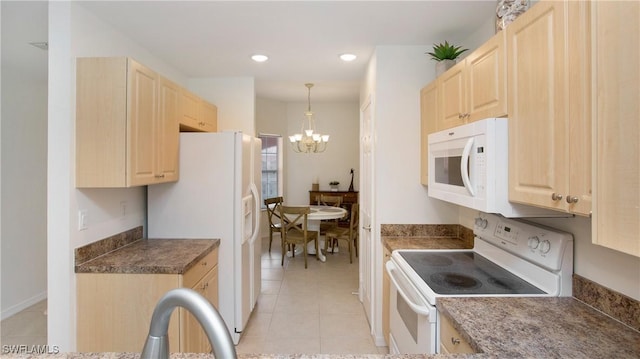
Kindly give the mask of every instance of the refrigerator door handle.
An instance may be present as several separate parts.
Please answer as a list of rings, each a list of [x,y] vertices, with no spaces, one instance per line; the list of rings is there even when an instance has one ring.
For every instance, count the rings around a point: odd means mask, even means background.
[[[253,233],[250,239],[251,242],[255,242],[260,232],[260,220],[261,214],[260,216],[261,211],[258,190],[256,184],[252,182],[250,185],[250,190],[253,196],[254,200],[254,211],[255,225],[253,229]]]

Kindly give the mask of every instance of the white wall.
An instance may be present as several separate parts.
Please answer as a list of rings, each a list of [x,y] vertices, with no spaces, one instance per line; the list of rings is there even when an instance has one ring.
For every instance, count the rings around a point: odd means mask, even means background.
[[[284,165],[286,169],[284,181],[285,202],[289,204],[309,204],[309,193],[312,183],[317,180],[321,190],[330,190],[329,182],[336,180],[340,182],[339,190],[346,191],[349,187],[351,176],[350,171],[352,167],[355,171],[354,178],[354,190],[358,190],[358,178],[359,159],[358,155],[359,143],[359,107],[357,102],[331,103],[314,103],[312,95],[312,107],[316,120],[316,130],[323,134],[330,134],[330,140],[324,153],[298,153],[294,152],[288,139],[289,134],[300,133],[304,113],[307,109],[307,103],[286,103],[287,132],[282,134],[284,138]]]
[[[458,207],[428,198],[426,188],[420,184],[420,89],[434,78],[434,65],[424,54],[426,46],[378,46],[369,64],[361,99],[373,98],[374,149],[373,156],[374,179],[373,184],[374,206],[372,214],[372,242],[374,246],[372,264],[374,289],[372,326],[377,344],[383,344],[381,324],[382,272],[382,245],[380,239],[380,224],[458,223]]]
[[[47,82],[36,82],[27,74],[21,73],[21,69],[5,67],[3,62],[2,73],[2,181],[2,237],[1,281],[3,290],[1,300],[2,320],[46,298],[47,282],[46,200],[47,118]]]
[[[48,342],[60,347],[61,351],[74,351],[76,346],[75,339],[75,278],[73,264],[73,252],[75,248],[144,224],[146,210],[145,187],[125,189],[89,189],[77,190],[74,185],[75,165],[75,58],[85,56],[130,56],[183,86],[187,79],[178,72],[148,52],[142,47],[86,11],[79,3],[61,2],[49,2],[49,51],[48,168],[48,275]],[[79,209],[86,209],[88,213],[88,230],[78,232],[77,214]],[[127,202],[127,215],[121,216],[120,202]]]
[[[218,131],[233,130],[238,130],[250,135],[256,136],[255,115],[255,90],[254,79],[251,77],[230,77],[226,78],[211,78],[189,79],[189,89],[211,103],[216,105],[218,109]]]
[[[316,116],[316,124],[318,132],[330,134],[330,139],[326,152],[313,154],[302,154],[293,152],[287,136],[300,131],[302,119],[307,108],[307,103],[288,103],[261,98],[257,98],[256,113],[256,127],[258,133],[281,135],[284,140],[283,153],[284,197],[286,203],[295,204],[308,204],[312,181],[318,179],[321,190],[329,190],[329,181],[336,180],[340,182],[340,190],[348,190],[351,178],[350,169],[355,168],[354,187],[358,191],[358,179],[359,159],[358,155],[359,141],[359,110],[357,102],[329,102],[315,103],[312,95],[312,110]],[[268,227],[263,227],[263,236],[268,236]]]
[[[286,136],[287,130],[286,103],[269,99],[257,97],[256,100],[256,133],[261,134],[282,135],[284,140],[287,140]],[[261,221],[261,236],[264,238],[269,236],[269,225],[266,210],[263,210]],[[287,149],[288,143],[283,142],[283,163],[284,163],[288,153]],[[283,164],[283,183],[286,175],[286,168]]]

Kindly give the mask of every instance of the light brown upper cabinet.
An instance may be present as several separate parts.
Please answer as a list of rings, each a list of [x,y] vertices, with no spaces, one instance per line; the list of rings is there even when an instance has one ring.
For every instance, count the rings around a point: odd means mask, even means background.
[[[421,183],[424,185],[428,185],[428,135],[432,133],[436,132],[436,123],[438,116],[438,105],[437,107],[438,92],[437,81],[433,81],[432,83],[421,89],[420,95],[421,113],[421,145],[420,149],[421,169]]]
[[[129,58],[120,57],[116,58],[77,58],[76,117],[76,187],[128,187],[175,181],[178,177],[178,120],[179,108],[177,86],[148,68]]]
[[[465,68],[466,64],[464,61],[457,64],[438,77],[437,82],[438,90],[439,94],[438,99],[439,115],[436,126],[438,131],[458,126],[466,123],[467,115],[467,104],[466,97],[467,93],[465,79]]]
[[[430,133],[443,130],[481,119],[495,117],[503,117],[507,115],[506,47],[504,32],[500,32],[470,54],[461,62],[457,64],[421,90],[421,181],[422,185],[428,185],[428,147],[427,138]]]
[[[592,23],[593,41],[591,50],[593,91],[592,96],[594,127],[594,199],[592,225],[593,242],[625,253],[640,257],[640,160],[640,64],[640,3],[636,1],[623,1],[617,2],[597,1],[592,3]]]
[[[438,131],[450,128],[481,119],[493,117],[503,117],[507,115],[506,87],[505,38],[505,33],[501,31],[471,53],[461,62],[457,64],[442,75],[437,79],[439,91],[438,105],[440,110],[437,126]]]
[[[182,116],[180,116],[180,127],[181,131],[212,132],[217,132],[217,107],[185,89],[181,89],[181,94]]]
[[[506,28],[507,43],[509,138],[509,197],[511,201],[585,215],[589,215],[591,208],[591,133],[589,87],[588,2],[558,1],[540,1]]]

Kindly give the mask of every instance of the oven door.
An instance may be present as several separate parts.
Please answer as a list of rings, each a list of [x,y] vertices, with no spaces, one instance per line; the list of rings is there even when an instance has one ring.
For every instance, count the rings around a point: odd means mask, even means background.
[[[428,303],[397,266],[391,260],[386,263],[386,269],[390,278],[390,299],[389,304],[390,320],[390,338],[389,349],[391,354],[435,354],[437,345],[436,308]]]

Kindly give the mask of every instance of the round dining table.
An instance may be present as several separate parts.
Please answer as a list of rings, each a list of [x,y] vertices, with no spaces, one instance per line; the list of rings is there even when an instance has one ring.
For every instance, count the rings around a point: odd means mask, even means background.
[[[344,218],[347,214],[346,209],[340,207],[321,205],[310,205],[310,213],[307,217],[307,231],[314,231],[318,232],[318,244],[319,248],[322,248],[320,241],[320,224],[322,220],[327,220]],[[307,246],[307,254],[316,254],[314,243],[310,241]],[[322,262],[326,262],[326,257],[320,249],[317,256]],[[295,253],[297,254],[302,253],[302,249],[298,249]],[[286,255],[291,256],[291,252]]]

